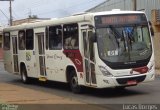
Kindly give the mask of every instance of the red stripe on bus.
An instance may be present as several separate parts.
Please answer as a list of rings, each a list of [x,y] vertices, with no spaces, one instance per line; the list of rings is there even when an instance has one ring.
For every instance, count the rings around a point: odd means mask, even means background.
[[[63,52],[66,56],[67,57],[73,62],[76,67],[77,71],[79,72],[83,72],[83,63],[81,54],[79,50],[64,50]]]

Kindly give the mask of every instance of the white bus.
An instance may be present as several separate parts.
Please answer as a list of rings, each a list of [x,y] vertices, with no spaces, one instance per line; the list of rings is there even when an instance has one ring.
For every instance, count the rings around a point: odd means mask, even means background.
[[[35,23],[31,23],[14,26],[9,27],[4,29],[4,64],[5,70],[11,73],[22,75],[21,76],[23,83],[28,83],[31,78],[36,78],[42,81],[56,81],[60,82],[69,83],[72,91],[76,93],[80,92],[82,86],[97,88],[119,87],[123,88],[129,86],[133,86],[143,82],[154,80],[155,74],[155,68],[153,47],[152,42],[151,31],[149,23],[144,12],[136,11],[123,11],[114,10],[110,11],[93,13],[85,13],[68,17],[49,20]]]

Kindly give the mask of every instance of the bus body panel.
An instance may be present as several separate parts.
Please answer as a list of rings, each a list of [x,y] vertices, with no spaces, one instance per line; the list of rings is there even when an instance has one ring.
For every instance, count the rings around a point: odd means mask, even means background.
[[[24,52],[22,52],[23,56],[22,60],[23,59],[25,58],[25,65],[27,70],[28,76],[29,77],[37,78],[37,73],[36,75],[37,71],[36,70],[38,69],[35,69],[36,62],[36,58],[35,60],[36,56],[34,55],[34,51],[32,50],[27,50]],[[23,60],[20,61],[23,62]]]
[[[13,57],[12,59],[12,55],[11,51],[7,50],[9,51],[5,51],[4,54],[4,67],[7,72],[12,73],[13,73],[13,68],[12,61]]]
[[[50,50],[46,51],[46,60],[47,76],[49,77],[46,77],[50,80],[58,81],[63,82],[67,82],[66,79],[66,66],[67,68],[68,64],[72,64],[72,62],[67,58],[66,57],[63,53],[63,50]]]

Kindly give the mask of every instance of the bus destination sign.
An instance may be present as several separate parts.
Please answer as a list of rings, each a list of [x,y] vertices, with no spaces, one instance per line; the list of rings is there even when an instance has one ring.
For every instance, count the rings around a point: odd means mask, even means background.
[[[133,15],[119,15],[105,16],[96,16],[95,19],[96,26],[102,26],[106,25],[104,26],[111,25],[116,25],[121,24],[119,25],[126,24],[135,24],[145,22],[147,22],[146,17],[142,14],[137,14],[139,15],[135,14]]]

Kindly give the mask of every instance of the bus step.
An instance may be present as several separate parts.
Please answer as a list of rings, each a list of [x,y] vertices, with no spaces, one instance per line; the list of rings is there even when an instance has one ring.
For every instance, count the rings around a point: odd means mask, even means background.
[[[46,77],[39,77],[39,81],[45,81],[43,82],[47,81],[47,78]]]

